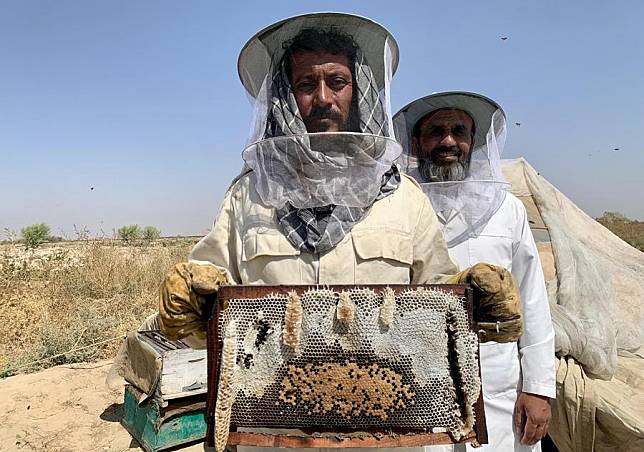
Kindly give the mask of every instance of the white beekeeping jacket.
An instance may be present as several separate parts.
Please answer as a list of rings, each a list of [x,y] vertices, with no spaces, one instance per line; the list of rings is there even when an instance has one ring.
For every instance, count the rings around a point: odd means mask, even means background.
[[[450,254],[462,270],[480,262],[484,262],[505,267],[510,271],[519,283],[526,331],[518,343],[503,344],[489,343],[481,345],[482,368],[484,393],[491,395],[517,388],[521,371],[523,391],[550,397],[555,397],[554,348],[554,336],[545,283],[537,249],[529,227],[526,211],[521,202],[507,191],[509,184],[501,174],[500,159],[506,136],[506,117],[501,107],[492,100],[479,94],[463,92],[446,92],[433,94],[416,100],[400,110],[394,117],[398,137],[404,143],[404,152],[399,161],[404,169],[417,180],[430,199],[440,221]],[[444,108],[458,108],[468,113],[473,119],[476,127],[470,167],[466,178],[458,181],[425,183],[418,170],[418,163],[412,143],[412,134],[416,123],[432,111]]]
[[[482,261],[505,267],[513,274],[519,284],[524,318],[525,332],[518,343],[503,343],[489,342],[480,344],[482,381],[488,431],[504,437],[493,439],[495,450],[504,451],[529,451],[540,450],[540,446],[522,446],[512,431],[512,420],[505,413],[512,412],[518,391],[554,398],[556,394],[555,377],[554,334],[542,268],[535,243],[529,227],[526,211],[521,201],[508,192],[503,203],[478,236],[469,239],[450,248],[450,255],[461,269]],[[444,218],[439,213],[439,219],[443,224],[445,236],[451,236],[453,228],[459,231],[464,227],[459,222],[459,216]]]
[[[479,262],[486,262],[507,268],[519,283],[525,326],[525,332],[518,342],[518,353],[520,357],[522,377],[521,382],[523,391],[555,398],[554,343],[554,335],[543,274],[537,249],[530,230],[525,209],[520,201],[511,194],[507,192],[504,202],[479,235],[449,249],[450,255],[460,268],[467,268]],[[490,366],[482,365],[484,392],[487,384],[489,395],[511,388],[511,381],[519,381],[519,372],[516,343],[500,344],[491,342],[481,344],[482,360],[489,362]],[[444,234],[449,237],[452,228],[460,228],[460,225],[450,223],[448,218],[441,218],[439,213],[439,219],[444,222]],[[498,367],[505,364],[505,370]]]

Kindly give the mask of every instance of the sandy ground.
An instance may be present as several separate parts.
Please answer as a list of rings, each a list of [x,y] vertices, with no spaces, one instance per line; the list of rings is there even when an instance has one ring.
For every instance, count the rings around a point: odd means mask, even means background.
[[[0,381],[0,451],[141,451],[137,443],[119,423],[123,412],[123,387],[111,390],[104,383],[112,361],[102,361],[97,363],[77,364],[54,367],[38,373],[14,376]],[[203,444],[177,450],[204,451]]]

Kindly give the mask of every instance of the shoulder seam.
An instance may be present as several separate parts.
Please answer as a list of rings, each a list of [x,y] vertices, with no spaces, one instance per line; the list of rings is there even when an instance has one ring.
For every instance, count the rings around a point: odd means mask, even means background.
[[[401,176],[407,179],[411,182],[418,188],[420,189],[421,188],[419,183],[412,177],[405,173],[401,172]]]

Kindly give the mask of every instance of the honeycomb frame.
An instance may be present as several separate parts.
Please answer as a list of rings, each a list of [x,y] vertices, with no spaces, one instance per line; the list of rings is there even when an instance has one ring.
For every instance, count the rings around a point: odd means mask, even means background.
[[[216,302],[212,302],[208,326],[208,364],[207,445],[215,445],[215,417],[220,375],[235,375],[237,397],[230,413],[231,425],[225,429],[228,438],[217,437],[218,444],[293,447],[403,447],[470,442],[476,445],[488,442],[480,385],[480,369],[475,325],[472,316],[473,292],[468,285],[442,285],[227,286],[220,289]],[[439,337],[420,337],[423,354],[413,353],[411,358],[381,339],[390,331],[417,320],[423,322],[388,338],[389,342],[414,343],[414,339],[401,341],[401,337],[418,336],[434,313],[438,322],[435,329]],[[239,351],[232,370],[221,362],[229,320],[242,325],[236,346]],[[438,362],[422,339],[441,345],[439,355],[446,354],[447,367],[428,368],[422,361]],[[435,373],[443,376],[449,373],[437,397],[427,379]],[[264,428],[297,429],[297,434],[263,433]],[[438,313],[427,311],[428,302],[420,296],[434,297],[444,293],[447,298],[429,302]],[[321,326],[328,340],[326,344],[311,341]],[[283,306],[278,314],[264,311],[274,305]],[[367,355],[359,344],[365,340],[371,341]],[[261,351],[262,344],[272,341],[272,345]],[[334,310],[329,310],[332,297],[336,302]],[[451,308],[440,308],[447,299]],[[400,305],[392,305],[392,293]],[[443,426],[436,419],[449,420]],[[262,413],[263,421],[258,420],[257,413]]]

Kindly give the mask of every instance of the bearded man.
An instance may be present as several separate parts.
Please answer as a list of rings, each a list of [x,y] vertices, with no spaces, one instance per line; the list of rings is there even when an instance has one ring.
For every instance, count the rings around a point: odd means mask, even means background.
[[[540,441],[547,432],[550,415],[549,399],[555,397],[554,337],[545,284],[537,249],[531,233],[525,208],[519,200],[507,191],[508,185],[501,174],[500,157],[506,134],[505,115],[497,103],[481,95],[463,92],[436,93],[416,100],[399,111],[394,118],[397,131],[406,148],[400,164],[417,180],[432,202],[448,244],[450,255],[461,268],[483,261],[507,268],[519,283],[525,331],[518,342],[498,343],[493,341],[482,343],[480,348],[483,392],[489,441],[483,450],[500,451],[540,450]]]

